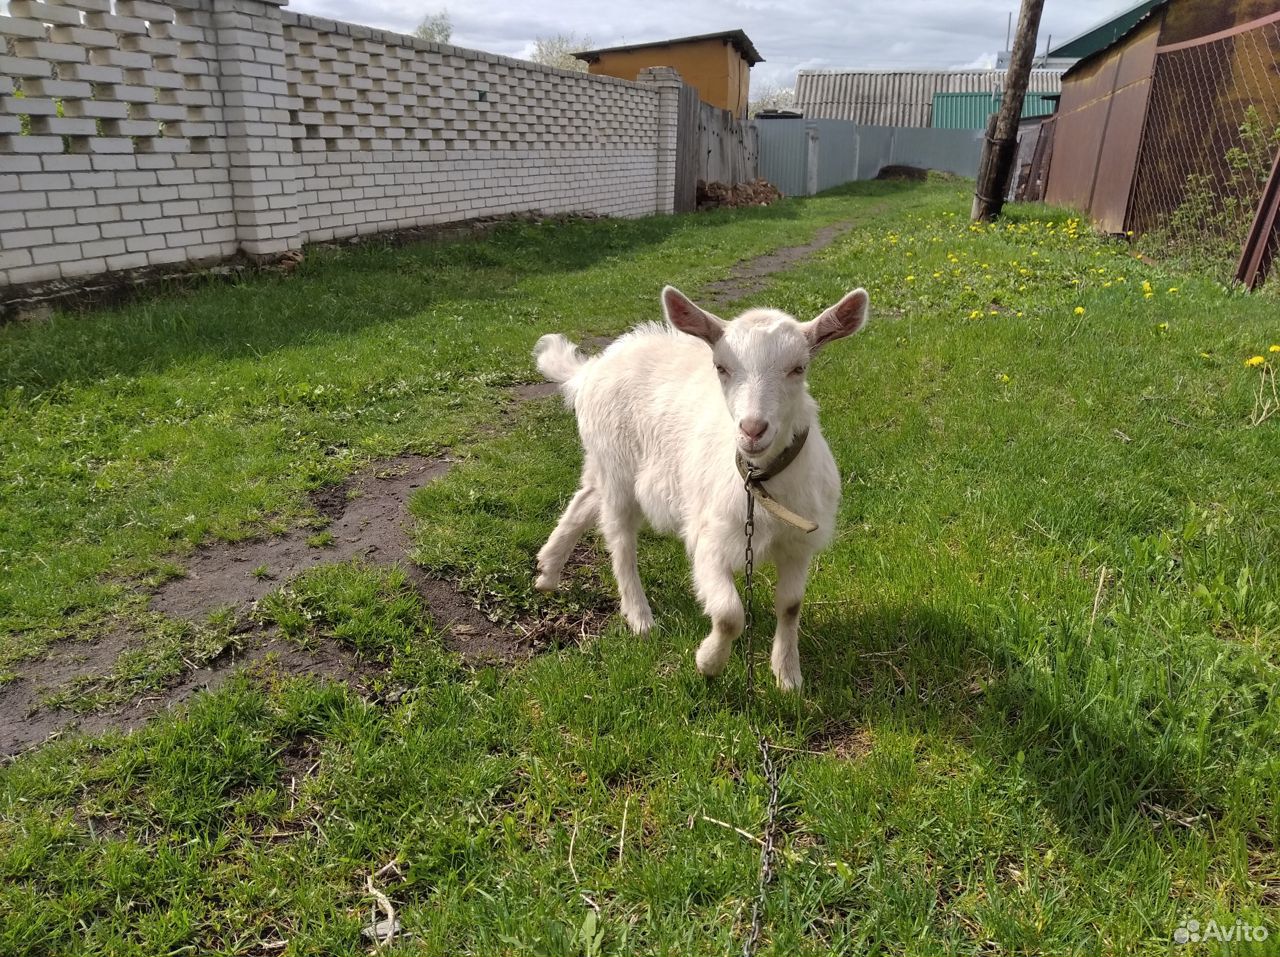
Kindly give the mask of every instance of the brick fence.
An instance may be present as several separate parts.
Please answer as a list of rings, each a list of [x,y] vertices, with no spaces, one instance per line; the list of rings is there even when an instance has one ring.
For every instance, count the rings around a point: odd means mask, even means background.
[[[0,20],[0,288],[174,264],[204,264],[242,253],[267,258],[315,241],[534,210],[633,216],[672,211],[680,78],[669,68],[650,69],[635,83],[565,71],[285,11],[277,0],[115,0],[30,0],[9,0],[9,14]]]

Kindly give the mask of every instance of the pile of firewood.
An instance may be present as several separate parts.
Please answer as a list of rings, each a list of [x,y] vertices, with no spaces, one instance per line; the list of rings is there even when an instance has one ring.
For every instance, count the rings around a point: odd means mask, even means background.
[[[697,206],[698,210],[722,207],[739,207],[769,205],[782,197],[780,191],[772,184],[762,178],[755,181],[729,185],[723,183],[699,181],[697,185]]]

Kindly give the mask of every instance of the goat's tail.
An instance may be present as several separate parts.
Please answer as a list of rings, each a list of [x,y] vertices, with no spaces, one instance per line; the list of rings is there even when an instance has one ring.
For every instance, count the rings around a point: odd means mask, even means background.
[[[570,381],[588,360],[579,351],[577,346],[563,335],[556,333],[542,336],[537,342],[533,351],[538,370],[548,380],[558,384],[568,404],[572,407],[574,395]]]

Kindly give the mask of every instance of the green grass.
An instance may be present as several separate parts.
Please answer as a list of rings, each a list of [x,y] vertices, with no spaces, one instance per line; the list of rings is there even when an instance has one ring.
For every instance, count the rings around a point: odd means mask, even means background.
[[[653,314],[663,281],[694,291],[743,256],[802,241],[834,220],[860,224],[843,241],[774,279],[761,299],[807,318],[859,283],[873,296],[869,329],[827,350],[812,373],[827,435],[847,480],[837,539],[814,572],[803,620],[804,697],[760,693],[767,731],[784,748],[782,862],[766,915],[766,953],[1165,953],[1181,919],[1280,926],[1279,500],[1280,418],[1250,427],[1260,371],[1243,363],[1280,339],[1274,304],[1138,261],[1052,209],[1016,207],[995,227],[969,229],[963,183],[912,188],[865,184],[769,209],[619,223],[512,228],[481,242],[313,255],[297,278],[212,287],[103,314],[5,329],[0,618],[10,668],[58,637],[87,633],[111,616],[145,616],[127,583],[167,573],[169,556],[197,541],[305,519],[304,492],[381,453],[449,446],[464,462],[413,500],[421,564],[452,576],[499,618],[608,606],[613,589],[603,564],[574,571],[567,594],[549,600],[530,592],[532,557],[575,487],[579,457],[571,416],[553,399],[509,410],[500,387],[531,375],[526,350],[543,331],[610,332]],[[386,668],[369,694],[260,669],[131,735],[56,741],[10,765],[0,780],[0,954],[362,954],[370,904],[364,877],[394,859],[405,879],[382,881],[411,937],[404,954],[729,953],[744,929],[757,861],[754,845],[715,820],[758,833],[764,803],[739,662],[711,684],[694,674],[691,652],[704,630],[679,542],[644,538],[640,566],[660,623],[647,641],[619,628],[511,669],[466,669],[444,650],[400,572],[343,564],[283,585],[258,611],[296,642],[332,635]],[[1179,948],[1179,952],[1265,954],[1265,944]]]

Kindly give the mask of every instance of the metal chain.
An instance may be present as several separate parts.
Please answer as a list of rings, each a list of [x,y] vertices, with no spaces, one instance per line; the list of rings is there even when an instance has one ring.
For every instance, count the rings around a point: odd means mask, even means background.
[[[769,790],[764,836],[761,845],[758,886],[752,909],[751,925],[742,950],[743,957],[754,957],[761,936],[767,890],[774,877],[774,859],[776,855],[776,826],[779,803],[779,786],[777,768],[773,761],[768,740],[760,730],[754,688],[755,658],[753,645],[754,605],[754,558],[753,547],[755,498],[750,487],[754,477],[754,470],[749,470],[744,486],[746,493],[744,601],[744,625],[746,660],[746,685],[748,720],[759,750],[763,775]]]

